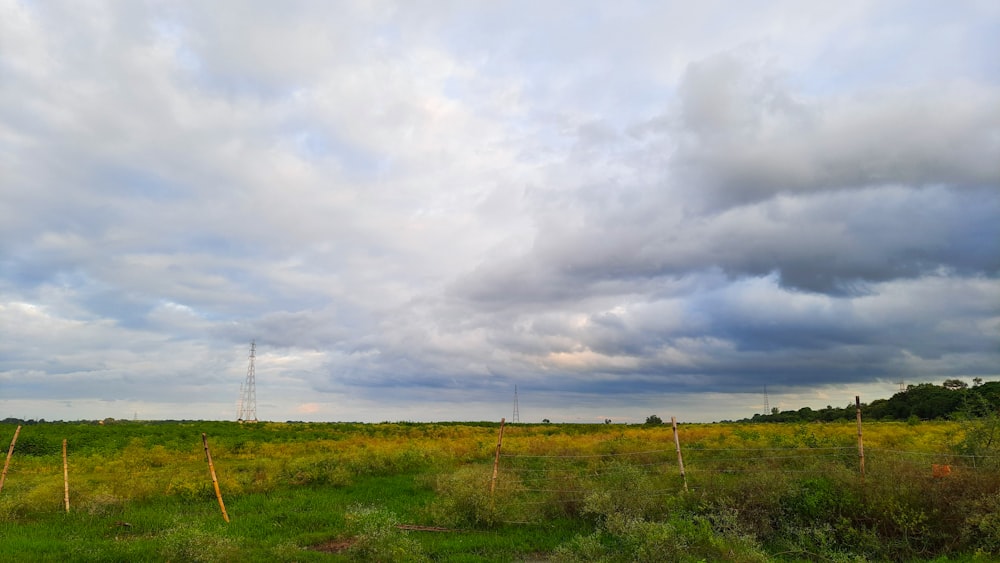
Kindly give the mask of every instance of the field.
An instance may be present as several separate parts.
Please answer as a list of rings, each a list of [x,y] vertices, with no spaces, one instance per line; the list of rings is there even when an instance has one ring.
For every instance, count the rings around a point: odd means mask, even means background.
[[[104,423],[41,423],[22,426],[0,496],[0,561],[930,561],[1000,560],[1000,459],[991,455],[967,455],[969,439],[983,437],[982,429],[955,422],[865,423],[863,475],[855,423],[763,424],[681,424],[678,435],[685,470],[682,475],[671,425],[506,425],[494,480],[498,423],[381,424],[311,423],[146,422],[109,420]],[[206,461],[201,434],[206,434],[229,522],[224,521]],[[0,423],[0,441],[5,449],[17,425]],[[62,440],[67,441],[68,513],[66,506]]]

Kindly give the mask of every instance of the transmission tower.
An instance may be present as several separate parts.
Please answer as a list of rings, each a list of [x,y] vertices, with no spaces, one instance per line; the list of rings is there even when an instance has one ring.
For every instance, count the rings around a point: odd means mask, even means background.
[[[250,422],[254,423],[258,422],[256,408],[255,371],[254,365],[255,355],[255,341],[252,340],[249,355],[249,364],[246,379],[242,387],[238,417],[238,422]]]
[[[764,389],[764,414],[766,415],[771,414],[769,403],[767,390],[767,386],[765,384]]]
[[[519,417],[518,398],[517,387],[515,384],[514,402],[513,413],[511,422],[519,422]]]

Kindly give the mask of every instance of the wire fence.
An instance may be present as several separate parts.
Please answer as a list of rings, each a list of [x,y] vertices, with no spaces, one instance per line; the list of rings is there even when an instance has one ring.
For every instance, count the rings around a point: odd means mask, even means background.
[[[533,509],[578,512],[585,504],[602,495],[627,497],[638,493],[648,500],[674,496],[685,490],[707,490],[751,479],[772,481],[832,477],[848,482],[912,482],[917,479],[938,482],[960,479],[964,484],[978,482],[1000,487],[1000,455],[964,455],[945,451],[933,452],[863,446],[859,422],[858,446],[808,446],[741,448],[682,447],[675,424],[675,446],[656,449],[638,447],[634,450],[598,453],[566,451],[564,444],[556,454],[504,452],[498,443],[496,480],[507,505],[515,507],[513,513],[525,514]]]
[[[568,439],[547,442],[537,436],[519,445],[517,436],[509,437],[507,449],[502,449],[502,433],[497,445],[494,478],[486,484],[498,499],[525,507],[557,507],[566,512],[578,511],[596,493],[666,497],[687,489],[704,491],[743,479],[792,479],[822,476],[873,481],[907,479],[1000,481],[1000,456],[920,451],[848,445],[841,438],[822,440],[818,444],[747,448],[706,447],[704,439],[687,446],[675,430],[673,443],[660,431],[637,437],[575,443]],[[200,453],[145,449],[105,461],[98,455],[75,456],[70,448],[68,476],[74,497],[148,498],[166,494],[202,499],[212,494],[212,483],[207,477],[209,469]],[[223,491],[250,492],[267,490],[276,486],[315,484],[349,485],[351,475],[365,473],[365,464],[351,466],[331,452],[318,452],[316,458],[278,461],[232,450],[225,453],[219,478]],[[14,456],[14,463],[4,467],[5,498],[28,494],[41,477],[54,488],[68,467],[57,462],[57,454],[41,456]]]

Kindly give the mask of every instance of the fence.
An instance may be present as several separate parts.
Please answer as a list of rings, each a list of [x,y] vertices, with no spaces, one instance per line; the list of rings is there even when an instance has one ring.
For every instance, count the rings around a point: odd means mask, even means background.
[[[683,433],[674,424],[672,444],[662,437],[658,448],[644,448],[641,444],[601,445],[597,447],[615,450],[601,453],[584,453],[564,450],[548,454],[512,452],[517,446],[517,435],[508,431],[508,450],[501,450],[502,439],[497,447],[497,462],[491,487],[496,489],[501,502],[517,518],[533,512],[550,517],[555,513],[572,514],[580,511],[587,502],[602,494],[635,499],[636,494],[648,499],[675,496],[689,490],[699,492],[725,487],[729,483],[746,483],[746,478],[766,481],[834,477],[842,482],[854,480],[861,486],[882,482],[895,483],[902,487],[921,479],[929,483],[961,480],[961,486],[975,484],[977,490],[992,490],[1000,486],[1000,456],[964,455],[942,452],[926,452],[863,446],[860,421],[858,422],[857,445],[822,445],[745,448],[719,448],[684,445]]]
[[[196,484],[205,480],[193,478],[190,472],[190,464],[181,463],[169,463],[172,458],[165,458],[157,462],[130,463],[125,459],[95,467],[91,465],[86,484],[91,491],[84,506],[85,510],[92,510],[98,505],[117,502],[118,498],[126,497],[143,488],[160,488],[161,492],[197,494],[200,487]],[[63,438],[61,445],[62,502],[64,511],[68,513],[71,509],[71,491],[69,447],[68,440]],[[230,520],[225,507],[209,446],[207,436],[203,432],[202,443],[214,493],[225,521]],[[18,425],[9,446],[0,477],[0,494],[4,490],[16,445],[22,427]],[[55,466],[29,463],[26,469],[33,477],[55,475]],[[8,496],[25,492],[21,483],[15,483],[12,491],[8,490]],[[246,470],[246,464],[239,464],[242,470]],[[49,483],[56,483],[53,477]],[[95,489],[101,492],[94,494]]]
[[[553,427],[551,435],[546,437],[538,424],[525,433],[523,425],[508,426],[507,443],[498,438],[493,459],[494,476],[485,475],[483,494],[489,489],[494,502],[568,512],[576,511],[597,491],[663,498],[688,489],[700,493],[747,477],[758,478],[836,475],[838,479],[876,480],[921,479],[936,482],[1000,479],[1000,457],[963,455],[880,447],[861,447],[860,432],[856,446],[854,432],[838,425],[836,441],[824,436],[777,440],[779,427],[787,433],[789,426],[775,426],[776,434],[745,438],[740,435],[756,433],[761,427],[729,427],[730,443],[775,442],[775,447],[712,447],[725,441],[693,435],[709,425],[683,426],[671,435],[669,427],[622,427],[622,439],[615,438],[615,427],[602,425],[602,434],[588,441],[574,437],[572,427]],[[437,470],[483,461],[483,444],[478,437],[467,436],[462,447],[454,445],[454,436],[437,430],[421,433],[423,441],[399,441],[399,451],[378,453],[370,446],[370,427],[347,449],[345,441],[325,441],[320,445],[304,445],[290,453],[276,454],[276,446],[230,444],[221,455],[218,479],[213,484],[205,455],[196,448],[185,451],[168,450],[158,445],[127,445],[113,459],[94,455],[73,457],[73,440],[69,444],[69,460],[56,465],[57,452],[24,456],[7,471],[19,429],[15,432],[0,481],[0,497],[20,499],[44,509],[64,509],[63,503],[82,510],[99,510],[103,504],[166,495],[198,500],[216,497],[222,510],[226,509],[214,485],[227,495],[263,491],[286,485],[350,485],[351,476],[380,471],[398,472],[407,467],[433,467]],[[866,465],[858,463],[863,452]]]

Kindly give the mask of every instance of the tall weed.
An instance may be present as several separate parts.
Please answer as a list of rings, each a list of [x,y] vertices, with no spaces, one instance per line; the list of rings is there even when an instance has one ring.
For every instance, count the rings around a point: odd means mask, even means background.
[[[409,537],[406,532],[398,529],[399,522],[395,514],[383,508],[363,505],[353,505],[345,515],[347,529],[354,541],[347,551],[352,560],[378,562],[420,562],[428,560],[418,542]]]
[[[435,522],[448,526],[492,527],[503,522],[520,521],[531,517],[519,499],[522,486],[516,478],[509,476],[497,480],[493,492],[490,491],[491,479],[491,470],[485,466],[468,466],[437,477],[435,484],[436,498],[429,508],[429,513]]]

